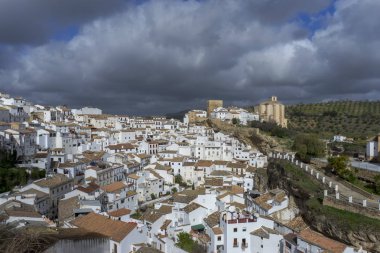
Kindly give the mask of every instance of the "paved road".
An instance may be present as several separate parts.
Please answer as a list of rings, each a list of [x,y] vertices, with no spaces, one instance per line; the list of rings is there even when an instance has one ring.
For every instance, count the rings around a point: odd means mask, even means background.
[[[362,169],[373,171],[380,172],[380,164],[371,163],[365,162],[356,161],[352,159],[350,161],[352,167],[356,167]],[[327,159],[323,158],[314,158],[312,159],[318,160],[322,162],[327,163]]]
[[[351,166],[367,170],[373,171],[380,172],[380,165],[378,164],[370,163],[366,162],[362,162],[356,161],[352,160],[354,161],[351,161]]]
[[[361,193],[354,191],[335,179],[331,177],[327,176],[319,169],[314,166],[309,165],[310,169],[311,168],[317,169],[320,174],[320,177],[326,177],[326,179],[329,183],[331,181],[334,185],[338,185],[338,189],[339,193],[340,193],[348,197],[348,196],[352,196],[354,198],[352,199],[360,200],[361,204],[363,199],[369,199],[361,194]],[[370,201],[376,203],[378,203],[375,201]]]

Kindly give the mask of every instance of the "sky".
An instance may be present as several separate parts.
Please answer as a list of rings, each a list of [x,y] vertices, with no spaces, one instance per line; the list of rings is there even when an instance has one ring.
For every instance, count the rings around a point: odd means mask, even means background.
[[[380,0],[154,0],[68,0],[62,1],[40,0],[0,0],[0,91],[23,97],[32,102],[45,105],[67,105],[72,108],[87,106],[100,107],[104,112],[142,115],[171,113],[193,108],[203,108],[207,99],[222,99],[229,105],[247,106],[256,104],[275,94],[286,104],[316,102],[343,99],[379,100],[380,96],[380,7]]]

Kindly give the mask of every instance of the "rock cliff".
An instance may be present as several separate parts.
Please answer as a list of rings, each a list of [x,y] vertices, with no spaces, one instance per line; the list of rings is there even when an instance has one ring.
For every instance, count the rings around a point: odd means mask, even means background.
[[[321,184],[317,189],[319,183],[311,178],[305,178],[309,175],[294,174],[293,171],[285,169],[284,164],[278,163],[270,162],[267,169],[268,181],[268,188],[271,189],[279,187],[285,190],[289,195],[293,197],[296,204],[299,209],[302,216],[308,225],[326,236],[356,247],[362,247],[371,252],[380,252],[380,223],[376,220],[360,215],[321,205],[321,198],[323,195],[323,189]]]

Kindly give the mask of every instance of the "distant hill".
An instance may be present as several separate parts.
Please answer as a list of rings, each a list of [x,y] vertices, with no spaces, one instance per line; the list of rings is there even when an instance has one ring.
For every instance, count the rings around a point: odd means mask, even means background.
[[[316,133],[325,138],[331,138],[333,135],[340,134],[350,137],[362,139],[364,140],[380,132],[380,101],[337,101],[332,102],[309,104],[301,104],[286,106],[286,116],[289,120],[288,127],[290,129],[302,132]]]

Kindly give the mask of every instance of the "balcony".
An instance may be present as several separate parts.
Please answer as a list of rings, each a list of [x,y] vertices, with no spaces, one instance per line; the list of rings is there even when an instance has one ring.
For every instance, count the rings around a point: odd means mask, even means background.
[[[243,243],[242,242],[241,247],[243,250],[247,248],[248,248],[248,243]]]

